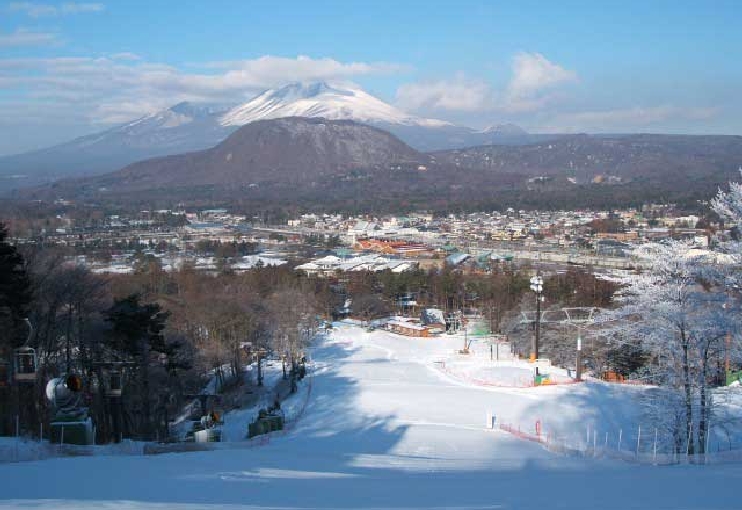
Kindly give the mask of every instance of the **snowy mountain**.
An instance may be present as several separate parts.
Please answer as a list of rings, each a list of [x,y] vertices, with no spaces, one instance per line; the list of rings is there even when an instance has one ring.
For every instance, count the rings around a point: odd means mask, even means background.
[[[408,114],[388,104],[358,88],[332,86],[324,82],[318,82],[305,84],[296,82],[280,88],[267,90],[248,102],[230,109],[219,121],[225,126],[240,126],[256,120],[260,120],[285,117],[297,117],[324,118],[333,120],[346,119],[367,123],[397,124],[411,126],[437,127],[452,126],[448,122],[439,120],[416,117]]]
[[[222,106],[188,103],[180,103],[176,105],[102,132],[80,137],[68,142],[47,148],[16,155],[0,157],[0,190],[18,188],[53,181],[63,177],[93,175],[115,170],[134,162],[153,157],[193,151],[213,147],[234,131],[236,127],[224,126],[217,120],[228,109]]]
[[[222,140],[234,130],[221,125],[217,120],[229,107],[183,102],[170,107],[98,134],[82,137],[57,147],[68,147],[78,149],[94,146],[100,151],[114,151],[124,147],[128,150],[140,149],[145,152],[155,151],[162,155],[211,147]]]
[[[239,126],[258,120],[288,117],[326,118],[333,120],[347,119],[375,126],[390,132],[414,148],[423,151],[481,145],[501,136],[499,133],[480,133],[468,127],[458,126],[445,121],[414,116],[380,100],[357,87],[339,86],[324,82],[302,83],[296,82],[283,87],[267,90],[246,103],[232,108],[221,117],[220,122],[225,126]]]
[[[182,126],[189,124],[198,124],[204,120],[213,121],[213,119],[228,110],[228,106],[220,106],[205,104],[182,102],[173,106],[150,115],[145,116],[113,130],[129,134],[142,133],[161,128],[172,128]]]
[[[499,124],[482,131],[440,120],[414,116],[380,100],[357,87],[339,86],[324,82],[302,83],[297,82],[278,88],[267,90],[246,103],[232,108],[221,117],[220,122],[225,126],[239,126],[258,120],[288,117],[326,118],[334,120],[345,119],[372,125],[390,132],[417,150],[428,151],[492,144],[519,144],[531,142],[533,137],[514,124]]]
[[[440,120],[417,117],[388,104],[357,87],[338,86],[320,82],[308,83],[293,83],[283,87],[267,90],[246,103],[232,107],[190,103],[181,103],[116,127],[48,148],[11,156],[0,157],[0,192],[54,181],[61,178],[103,174],[149,158],[190,152],[213,147],[225,139],[239,127],[254,121],[290,117],[321,118],[333,120],[350,120],[371,125],[389,132],[417,150],[427,151],[495,144],[516,145],[540,140],[543,136],[529,135],[516,126],[510,124],[498,126],[492,130],[479,131]]]
[[[374,127],[347,120],[331,120],[296,117],[256,121],[243,126],[215,147],[201,151],[155,158],[135,163],[113,173],[72,181],[73,188],[104,189],[111,191],[133,191],[166,188],[171,190],[177,187],[212,186],[230,187],[254,184],[304,185],[326,179],[332,181],[344,177],[347,172],[362,169],[366,171],[388,171],[389,164],[407,164],[416,167],[419,162],[427,162],[427,158],[387,132]]]
[[[380,100],[357,87],[337,86],[324,82],[302,83],[297,82],[278,88],[267,90],[246,103],[232,108],[221,117],[220,122],[225,126],[239,126],[258,120],[288,117],[302,117],[352,120],[372,125],[390,132],[418,150],[429,151],[489,144],[519,144],[531,141],[531,137],[521,128],[513,124],[499,124],[482,131],[440,120],[414,116]]]

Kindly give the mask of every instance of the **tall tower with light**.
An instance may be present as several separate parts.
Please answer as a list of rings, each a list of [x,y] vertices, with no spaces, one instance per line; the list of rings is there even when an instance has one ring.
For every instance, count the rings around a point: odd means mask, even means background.
[[[530,288],[536,295],[536,306],[537,304],[535,327],[535,334],[533,347],[531,355],[531,361],[534,361],[539,358],[540,323],[541,321],[541,303],[543,300],[543,278],[538,274],[530,279]]]

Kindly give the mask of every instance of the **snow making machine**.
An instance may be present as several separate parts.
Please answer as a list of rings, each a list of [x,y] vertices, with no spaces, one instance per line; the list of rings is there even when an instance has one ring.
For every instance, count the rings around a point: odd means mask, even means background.
[[[252,438],[261,435],[269,434],[270,432],[283,430],[285,422],[285,416],[280,407],[280,404],[277,400],[272,406],[266,409],[260,409],[258,415],[253,422],[248,424],[247,438]]]
[[[46,385],[46,396],[54,410],[54,415],[50,424],[50,443],[88,445],[94,443],[95,431],[89,409],[82,405],[82,396],[83,382],[79,375],[73,373],[62,377],[51,379]]]
[[[187,431],[185,439],[186,442],[221,442],[222,438],[223,412],[219,407],[220,399],[220,395],[210,394],[199,394],[195,395],[191,395],[194,399],[189,407],[191,413],[190,418],[192,422],[191,430]]]

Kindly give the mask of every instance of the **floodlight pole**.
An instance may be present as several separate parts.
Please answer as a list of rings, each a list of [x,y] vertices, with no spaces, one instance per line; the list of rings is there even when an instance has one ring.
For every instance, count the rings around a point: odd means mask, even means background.
[[[541,311],[541,293],[537,291],[537,310],[536,327],[535,336],[534,355],[535,359],[539,359],[539,349],[540,333]]]
[[[538,274],[530,279],[530,288],[536,295],[536,302],[537,306],[536,317],[536,327],[535,336],[532,354],[534,360],[539,358],[540,323],[541,321],[541,305],[543,289],[543,278]]]
[[[257,385],[259,386],[263,386],[263,376],[261,366],[261,364],[262,358],[261,353],[259,348],[256,353],[257,361]]]
[[[581,382],[581,337],[579,327],[578,328],[577,344],[576,365],[576,380]]]

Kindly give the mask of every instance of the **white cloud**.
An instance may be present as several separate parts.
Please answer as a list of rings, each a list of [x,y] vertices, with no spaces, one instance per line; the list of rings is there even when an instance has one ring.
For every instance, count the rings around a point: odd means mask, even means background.
[[[311,81],[327,79],[334,79],[373,74],[388,74],[402,71],[407,68],[398,64],[379,62],[370,63],[358,62],[343,63],[333,59],[327,58],[316,59],[306,56],[300,55],[295,58],[278,57],[266,55],[256,59],[235,61],[224,61],[206,63],[203,67],[211,69],[227,69],[223,76],[224,82],[239,83],[243,86],[262,87],[271,87],[284,84],[288,81]]]
[[[531,100],[538,98],[543,91],[565,83],[577,81],[577,75],[572,71],[567,70],[560,66],[551,62],[539,53],[527,53],[523,52],[514,55],[512,69],[513,74],[507,89],[507,95],[510,101]]]
[[[110,58],[114,60],[137,61],[142,60],[142,57],[134,53],[128,52],[121,52],[115,53],[110,55]]]
[[[443,110],[459,112],[490,111],[513,112],[524,112],[538,110],[554,100],[557,96],[553,91],[560,85],[577,81],[577,74],[551,62],[539,53],[519,53],[514,56],[512,64],[512,75],[505,90],[499,91],[485,81],[467,78],[461,73],[453,79],[403,84],[397,91],[397,100],[400,106],[415,110]]]
[[[189,72],[165,64],[142,61],[137,55],[122,53],[103,58],[0,59],[0,86],[11,91],[4,103],[31,104],[36,101],[56,101],[78,114],[83,111],[93,123],[119,123],[183,101],[228,103],[242,101],[263,89],[293,81],[326,80],[346,79],[355,76],[396,72],[404,67],[388,63],[342,62],[329,58],[315,59],[305,56],[293,58],[266,56],[255,59],[224,63],[211,63]]]
[[[54,16],[103,11],[106,7],[101,3],[89,3],[67,2],[58,5],[44,4],[29,2],[11,2],[8,6],[8,10],[15,12],[21,12],[31,17],[37,18],[47,16]]]
[[[564,113],[556,116],[546,125],[541,128],[550,131],[571,132],[588,131],[592,132],[627,131],[634,131],[649,128],[655,126],[661,127],[667,124],[672,124],[678,121],[704,121],[712,119],[722,112],[720,108],[712,106],[689,106],[685,107],[670,105],[657,105],[659,106],[637,107]]]
[[[45,32],[37,32],[19,28],[13,32],[5,34],[0,33],[0,47],[8,47],[31,46],[51,44],[57,41],[57,37],[56,34]]]
[[[445,110],[466,112],[490,109],[494,103],[494,93],[490,85],[480,80],[472,80],[460,75],[452,80],[445,80],[403,84],[397,91],[396,97],[399,104],[404,108],[415,110]]]
[[[22,12],[31,17],[51,16],[56,14],[57,8],[54,6],[46,4],[37,4],[29,2],[11,2],[8,6],[8,10],[15,12]]]
[[[105,7],[102,3],[84,3],[68,2],[62,4],[60,11],[64,14],[76,13],[91,12],[99,12],[104,11]]]

